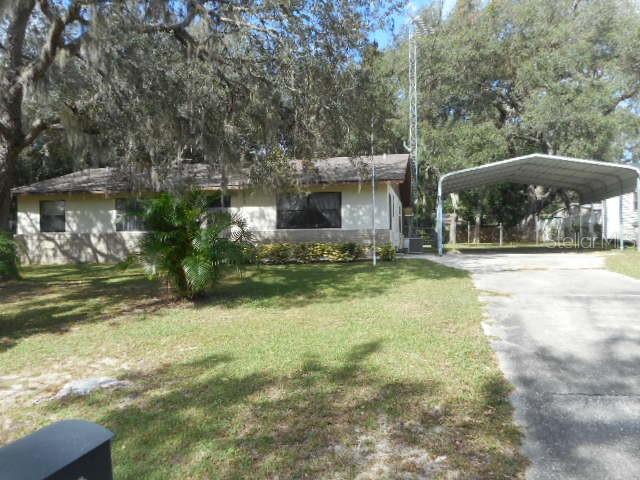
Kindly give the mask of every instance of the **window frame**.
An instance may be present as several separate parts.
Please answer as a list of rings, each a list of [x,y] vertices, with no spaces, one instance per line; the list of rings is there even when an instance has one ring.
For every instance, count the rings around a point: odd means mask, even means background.
[[[229,192],[222,193],[219,189],[218,191],[211,191],[206,194],[207,202],[207,210],[218,210],[231,208],[231,196]],[[217,205],[214,203],[217,201]]]
[[[342,229],[342,192],[337,191],[327,192],[313,192],[280,196],[276,196],[276,230],[297,230]],[[312,208],[315,208],[313,198],[322,195],[335,195],[337,202],[337,207],[329,209],[320,209],[316,208],[315,214],[322,217],[329,222],[328,226],[304,222],[297,224],[288,223],[291,221],[283,218],[283,212],[298,212],[298,215],[305,217],[309,220],[309,216],[314,213]],[[287,202],[292,203],[304,199],[304,207],[301,209],[288,209],[282,208],[282,203]],[[335,214],[331,216],[327,216],[322,213],[331,211]],[[331,223],[336,217],[338,222]]]
[[[121,197],[119,198],[115,198],[115,232],[142,232],[146,231],[141,212],[142,208],[140,198]],[[124,202],[136,205],[135,209],[126,208],[126,209],[119,208],[119,202]],[[141,213],[135,214],[130,213],[134,210]]]
[[[41,233],[64,233],[67,231],[66,218],[66,200],[39,200],[39,228]],[[44,212],[46,204],[62,204],[62,214],[45,214]],[[52,226],[54,222],[50,221],[48,225],[42,220],[49,218],[54,218],[56,217],[62,221],[62,229],[56,229]]]

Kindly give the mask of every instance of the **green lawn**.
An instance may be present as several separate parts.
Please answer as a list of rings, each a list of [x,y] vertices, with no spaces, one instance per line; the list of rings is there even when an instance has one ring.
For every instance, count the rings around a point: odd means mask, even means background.
[[[622,252],[616,252],[609,255],[606,259],[607,269],[636,278],[640,278],[640,254],[634,247]]]
[[[507,400],[509,390],[481,328],[481,308],[471,282],[466,273],[417,259],[380,265],[374,273],[368,264],[263,267],[226,280],[211,298],[197,303],[170,303],[159,288],[136,271],[123,272],[112,266],[26,268],[23,281],[0,285],[0,426],[0,444],[10,441],[60,418],[86,418],[100,423],[116,432],[113,457],[117,479],[212,478],[420,478],[428,471],[441,478],[493,478],[513,478],[522,475],[524,461],[519,452],[520,435],[512,420],[512,410]],[[104,375],[131,380],[132,387],[60,401],[49,399],[67,380]]]

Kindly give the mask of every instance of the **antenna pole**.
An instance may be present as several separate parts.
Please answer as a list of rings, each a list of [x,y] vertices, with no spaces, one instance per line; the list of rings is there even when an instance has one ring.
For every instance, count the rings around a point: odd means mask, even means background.
[[[412,19],[409,31],[409,148],[413,163],[413,168],[416,181],[418,176],[418,104],[417,81],[417,51],[416,30],[415,20]]]
[[[376,243],[376,219],[375,196],[375,170],[374,147],[374,119],[372,116],[371,123],[371,129],[370,146],[372,174],[371,178],[372,194],[372,261],[374,268],[377,264]]]

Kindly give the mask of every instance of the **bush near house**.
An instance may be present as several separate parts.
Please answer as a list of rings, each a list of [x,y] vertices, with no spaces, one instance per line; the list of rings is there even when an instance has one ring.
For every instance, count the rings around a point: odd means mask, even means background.
[[[17,245],[16,244],[11,236],[0,232],[0,281],[19,278],[19,261],[17,249]]]
[[[388,244],[383,245],[377,249],[377,253],[381,261],[394,261],[397,255],[396,248],[390,243],[386,243]]]
[[[270,264],[303,263],[311,263],[324,261],[333,262],[352,262],[364,257],[365,249],[363,245],[351,242],[343,243],[300,243],[296,244],[286,243],[273,243],[260,245],[256,247],[256,255],[258,262]]]
[[[138,260],[151,278],[165,279],[179,297],[194,298],[215,284],[227,270],[237,270],[247,262],[246,252],[248,241],[243,220],[225,213],[208,211],[208,199],[202,192],[189,192],[181,195],[173,195],[166,193],[146,202],[143,215],[144,221],[148,231],[141,240]]]

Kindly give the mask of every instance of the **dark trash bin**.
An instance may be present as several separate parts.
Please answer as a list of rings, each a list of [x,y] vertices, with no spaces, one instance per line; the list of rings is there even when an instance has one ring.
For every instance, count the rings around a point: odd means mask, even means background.
[[[83,478],[87,480],[112,480],[111,444],[114,434],[109,430],[97,424],[81,420],[65,420],[50,425],[0,449],[0,480],[77,480]]]

